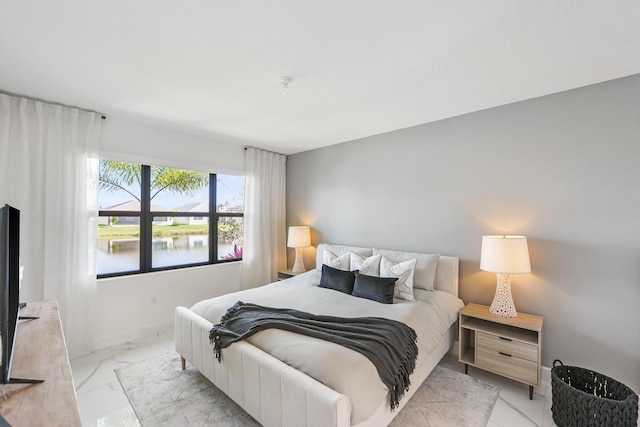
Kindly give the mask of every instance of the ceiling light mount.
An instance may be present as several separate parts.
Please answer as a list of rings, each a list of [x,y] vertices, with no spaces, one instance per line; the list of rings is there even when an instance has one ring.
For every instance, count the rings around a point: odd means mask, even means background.
[[[279,78],[282,86],[282,95],[286,95],[288,91],[290,83],[293,81],[293,78],[289,76],[283,76]]]

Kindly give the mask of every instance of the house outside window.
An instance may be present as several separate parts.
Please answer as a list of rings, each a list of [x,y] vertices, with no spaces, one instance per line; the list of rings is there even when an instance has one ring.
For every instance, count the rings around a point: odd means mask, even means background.
[[[241,260],[243,249],[244,177],[209,173],[161,166],[143,165],[102,159],[100,163],[100,176],[97,265],[98,278],[157,271]]]

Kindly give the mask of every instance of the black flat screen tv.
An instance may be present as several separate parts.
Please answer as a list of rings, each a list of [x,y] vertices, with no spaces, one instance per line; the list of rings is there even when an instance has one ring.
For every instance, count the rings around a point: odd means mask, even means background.
[[[43,380],[11,378],[11,369],[15,339],[19,320],[20,309],[26,304],[19,303],[20,279],[20,210],[6,205],[0,209],[0,321],[1,349],[0,384],[15,383],[37,383]],[[28,317],[25,319],[35,319],[35,317]]]
[[[19,259],[20,247],[19,241],[20,237],[20,211],[8,205],[6,205],[0,209],[0,333],[2,337],[2,363],[0,371],[0,383],[4,384],[10,382],[10,374],[15,336],[19,314],[19,285],[20,280],[19,273],[20,263]]]

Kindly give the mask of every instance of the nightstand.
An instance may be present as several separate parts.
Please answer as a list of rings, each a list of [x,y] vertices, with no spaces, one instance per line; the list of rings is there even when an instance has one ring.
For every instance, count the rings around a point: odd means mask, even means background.
[[[516,318],[506,318],[490,314],[488,306],[471,303],[459,311],[459,361],[465,363],[465,374],[469,365],[501,375],[529,385],[529,399],[533,398],[533,386],[540,386],[542,345],[542,332],[543,318],[538,316],[518,312]]]
[[[284,280],[298,275],[303,273],[293,273],[291,269],[285,269],[283,270],[279,270],[278,273],[278,281]]]

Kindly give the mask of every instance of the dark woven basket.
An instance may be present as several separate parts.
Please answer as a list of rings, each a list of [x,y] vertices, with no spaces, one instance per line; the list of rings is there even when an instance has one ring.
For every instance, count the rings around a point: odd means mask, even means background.
[[[638,395],[625,385],[609,377],[587,369],[573,366],[566,366],[556,359],[551,370],[552,386],[552,408],[553,420],[559,427],[614,426],[636,427],[638,414]]]

